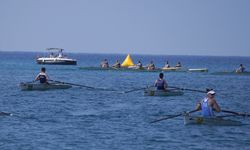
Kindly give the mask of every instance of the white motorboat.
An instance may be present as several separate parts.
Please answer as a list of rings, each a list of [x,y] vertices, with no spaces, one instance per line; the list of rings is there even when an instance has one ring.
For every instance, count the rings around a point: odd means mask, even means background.
[[[71,59],[66,57],[63,53],[63,49],[59,48],[48,48],[45,50],[55,51],[55,50],[59,52],[55,54],[52,51],[49,56],[45,57],[38,57],[36,60],[37,63],[40,64],[44,64],[61,65],[76,65],[77,63],[76,59]]]

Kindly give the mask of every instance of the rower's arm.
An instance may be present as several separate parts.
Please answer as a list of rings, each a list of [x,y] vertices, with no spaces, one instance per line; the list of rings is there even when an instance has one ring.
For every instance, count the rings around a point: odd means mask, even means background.
[[[49,78],[47,74],[46,75],[46,80],[49,81]]]
[[[168,85],[165,79],[164,81],[164,88],[167,89]]]
[[[154,84],[155,88],[157,85],[157,79]]]
[[[197,103],[195,110],[198,110],[196,111],[201,110],[201,103],[199,103],[201,102]]]
[[[38,74],[35,79],[35,81],[39,80],[39,74]]]
[[[216,112],[220,112],[221,110],[220,106],[219,106],[215,100],[213,102],[213,108]]]

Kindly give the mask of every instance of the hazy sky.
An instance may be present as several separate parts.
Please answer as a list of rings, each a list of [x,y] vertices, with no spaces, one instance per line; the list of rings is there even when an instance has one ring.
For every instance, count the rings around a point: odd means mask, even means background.
[[[0,50],[5,51],[42,51],[46,48],[53,47],[63,48],[69,52],[98,53],[116,53],[182,55],[227,55],[250,56],[250,0],[0,0]]]

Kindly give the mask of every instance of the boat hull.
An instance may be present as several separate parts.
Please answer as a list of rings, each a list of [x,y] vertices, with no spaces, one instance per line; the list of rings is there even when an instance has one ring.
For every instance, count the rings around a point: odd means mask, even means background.
[[[38,83],[20,83],[19,88],[20,86],[21,90],[27,91],[38,90],[45,90],[60,89],[67,89],[72,87],[73,86],[61,83],[51,83],[47,84],[47,83],[42,84]]]
[[[168,67],[164,67],[160,69],[163,71],[182,71],[184,70],[180,67],[170,67],[166,68]]]
[[[206,68],[199,68],[195,69],[188,69],[189,72],[208,72],[208,69]]]
[[[184,115],[184,124],[187,125],[208,125],[225,126],[236,126],[241,125],[243,124],[239,121],[232,120],[228,119],[224,119],[219,117],[213,117],[209,118],[194,116]]]
[[[149,88],[144,91],[144,96],[180,96],[184,94],[182,91],[178,90],[170,89],[166,91],[164,90],[157,90],[154,88]]]
[[[37,64],[41,64],[56,65],[77,65],[77,61],[72,59],[53,59],[47,58],[49,59],[43,58],[39,58],[36,60]]]

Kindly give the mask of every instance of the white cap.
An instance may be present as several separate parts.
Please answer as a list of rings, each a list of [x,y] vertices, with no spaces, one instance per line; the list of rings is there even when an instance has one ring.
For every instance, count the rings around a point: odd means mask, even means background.
[[[206,93],[209,94],[214,95],[215,93],[216,92],[212,90]]]

